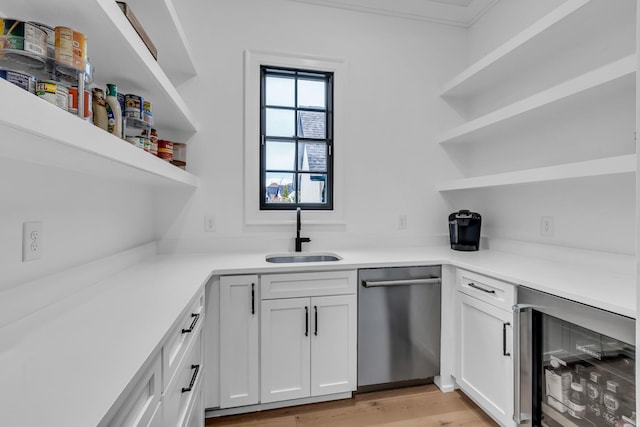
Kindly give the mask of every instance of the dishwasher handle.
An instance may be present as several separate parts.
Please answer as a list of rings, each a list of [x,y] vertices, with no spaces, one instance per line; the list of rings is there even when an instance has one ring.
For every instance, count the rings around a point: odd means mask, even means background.
[[[416,279],[410,279],[388,280],[362,280],[362,286],[366,288],[378,287],[393,286],[418,285],[436,285],[441,284],[441,278],[420,278]]]

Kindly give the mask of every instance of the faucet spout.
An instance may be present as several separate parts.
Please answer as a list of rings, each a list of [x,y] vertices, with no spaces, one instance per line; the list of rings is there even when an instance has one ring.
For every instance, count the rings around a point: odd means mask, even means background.
[[[307,237],[300,237],[301,225],[301,208],[297,206],[296,213],[296,230],[295,247],[295,251],[297,252],[301,252],[302,250],[302,243],[309,242],[311,241],[311,239]]]

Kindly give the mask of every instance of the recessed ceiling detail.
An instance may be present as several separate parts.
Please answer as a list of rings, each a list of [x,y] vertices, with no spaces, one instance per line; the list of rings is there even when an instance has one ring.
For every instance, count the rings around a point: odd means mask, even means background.
[[[499,0],[291,0],[297,2],[369,13],[391,16],[408,19],[427,21],[462,27],[469,27]]]

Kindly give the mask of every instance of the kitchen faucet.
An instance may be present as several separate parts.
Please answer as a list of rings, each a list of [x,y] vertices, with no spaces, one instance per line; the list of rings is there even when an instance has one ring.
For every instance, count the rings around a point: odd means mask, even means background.
[[[301,208],[297,207],[296,213],[297,223],[297,228],[295,242],[295,251],[297,252],[301,252],[302,250],[302,243],[309,242],[311,241],[311,239],[307,237],[300,237],[301,225]]]

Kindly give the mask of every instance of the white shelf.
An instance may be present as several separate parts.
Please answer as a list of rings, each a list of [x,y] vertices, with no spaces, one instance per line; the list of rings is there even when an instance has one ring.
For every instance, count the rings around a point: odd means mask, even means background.
[[[557,111],[550,108],[561,101],[571,101],[573,97],[577,108],[592,102],[598,102],[599,98],[617,89],[611,85],[620,85],[624,88],[628,88],[628,93],[633,94],[635,85],[635,73],[637,66],[636,55],[634,54],[582,75],[473,120],[442,134],[436,138],[436,142],[442,144],[449,143],[474,142],[488,138],[497,133],[516,131],[519,124],[516,119],[527,119],[528,114],[543,109],[548,109],[550,116],[556,115]],[[567,104],[562,102],[561,109],[565,111],[572,111]]]
[[[0,80],[0,98],[8,101],[0,103],[0,157],[85,173],[90,175],[167,187],[194,188],[198,186],[198,178],[179,168],[146,152],[63,110],[3,80]]]
[[[190,45],[177,14],[172,0],[126,0],[127,4],[131,6],[133,12],[156,47],[158,52],[158,62],[174,85],[178,86],[187,80],[195,76],[197,72]]]
[[[601,176],[635,173],[636,169],[636,154],[619,156],[558,165],[476,177],[454,180],[443,183],[438,186],[438,191],[443,192],[460,190],[477,189],[520,184],[534,183]]]
[[[506,79],[514,77],[515,70],[526,70],[534,68],[557,54],[561,55],[575,46],[599,36],[603,30],[622,21],[635,20],[635,5],[633,1],[569,0],[551,12],[460,73],[443,86],[441,97],[461,97],[470,96],[498,84]]]
[[[197,125],[189,109],[173,84],[137,34],[114,0],[55,0],[31,0],[19,2],[10,2],[3,6],[3,11],[9,16],[41,22],[53,26],[68,26],[87,35],[88,55],[92,64],[95,68],[95,81],[103,83],[116,83],[121,92],[138,94],[151,101],[155,123],[162,137],[181,141],[185,141],[197,131]],[[160,8],[165,6],[165,2],[156,2],[156,6]]]

